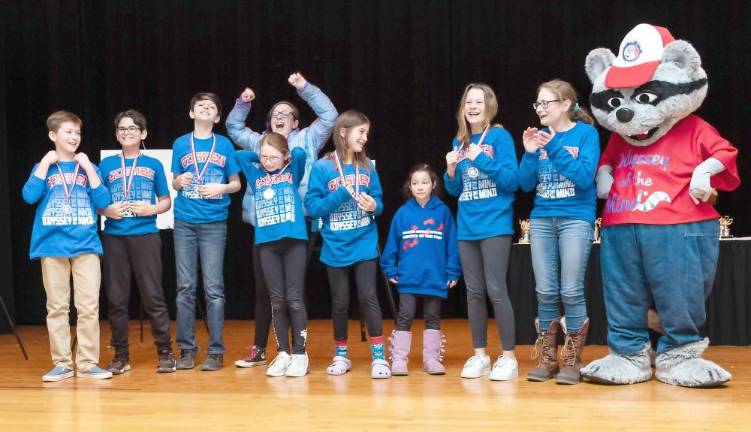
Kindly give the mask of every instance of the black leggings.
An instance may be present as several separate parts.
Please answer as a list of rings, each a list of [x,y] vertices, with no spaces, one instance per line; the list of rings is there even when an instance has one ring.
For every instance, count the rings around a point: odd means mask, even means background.
[[[382,336],[382,316],[376,293],[376,276],[377,266],[376,259],[361,261],[346,267],[327,267],[332,299],[332,316],[335,341],[346,341],[348,334],[348,312],[350,292],[349,285],[350,273],[354,269],[361,313],[365,319],[369,336],[373,337]]]
[[[269,293],[264,276],[260,258],[259,245],[254,245],[252,253],[253,268],[255,283],[255,297],[254,314],[255,326],[254,345],[261,349],[265,349],[267,344],[272,317]]]
[[[399,293],[399,308],[396,329],[400,331],[410,331],[412,322],[415,316],[418,297],[423,299],[423,315],[425,322],[425,329],[440,330],[440,325],[441,297],[426,295],[419,295],[404,293]]]

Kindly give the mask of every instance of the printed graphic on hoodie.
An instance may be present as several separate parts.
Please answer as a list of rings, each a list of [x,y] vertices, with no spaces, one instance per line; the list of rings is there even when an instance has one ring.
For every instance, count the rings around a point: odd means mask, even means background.
[[[462,179],[463,185],[462,192],[458,199],[460,201],[466,201],[496,197],[498,195],[496,185],[496,183],[492,180],[483,172],[476,167],[473,167],[470,160],[470,166],[466,170],[462,172]],[[494,150],[492,146],[484,144],[481,146],[484,153],[491,158],[494,156]],[[468,160],[468,156],[464,148],[458,148],[458,155],[457,164],[466,159]]]
[[[576,188],[574,183],[559,172],[549,160],[548,155],[545,149],[540,149],[538,172],[537,196],[548,199],[555,199],[568,198],[576,196]],[[563,146],[563,148],[571,154],[576,159],[578,159],[579,147],[573,147]]]

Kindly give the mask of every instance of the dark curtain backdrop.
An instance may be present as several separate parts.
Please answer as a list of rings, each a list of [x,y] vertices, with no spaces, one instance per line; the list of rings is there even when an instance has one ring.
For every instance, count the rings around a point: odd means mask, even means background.
[[[399,189],[409,165],[423,160],[441,169],[456,127],[455,113],[463,87],[469,82],[486,81],[496,90],[500,103],[499,119],[517,141],[517,153],[521,155],[520,132],[537,121],[530,106],[539,82],[558,77],[574,83],[585,103],[591,87],[582,68],[586,53],[602,45],[615,51],[626,32],[641,21],[667,26],[677,38],[686,38],[699,50],[710,79],[709,95],[699,113],[742,151],[738,163],[744,182],[737,191],[720,195],[718,211],[735,216],[734,234],[751,236],[751,212],[748,181],[751,122],[749,85],[751,41],[751,8],[746,1],[666,1],[654,2],[570,1],[302,1],[161,1],[21,0],[2,2],[5,39],[0,75],[1,107],[0,124],[0,249],[3,295],[13,299],[19,323],[44,323],[45,309],[39,262],[27,259],[34,208],[23,203],[19,194],[32,166],[50,147],[44,123],[49,112],[63,108],[79,113],[85,122],[81,150],[96,157],[100,149],[117,148],[111,123],[115,113],[131,107],[144,111],[150,123],[147,147],[169,148],[174,138],[191,129],[187,102],[196,91],[211,90],[221,95],[227,113],[243,87],[250,84],[258,96],[248,122],[256,129],[262,128],[264,114],[275,101],[286,98],[299,104],[306,124],[313,116],[285,80],[292,71],[299,71],[322,88],[341,111],[351,108],[365,112],[373,122],[367,150],[377,161],[385,192],[385,212],[379,223],[382,239],[392,215],[401,203]],[[249,227],[240,222],[240,192],[232,201],[226,259],[227,318],[252,317]],[[325,273],[315,264],[308,281],[309,301],[313,317],[326,315],[329,300]],[[174,260],[170,233],[164,233],[165,289],[174,293]],[[460,316],[465,312],[461,288],[453,293],[446,306],[446,314]],[[519,192],[515,217],[528,217],[533,196]],[[601,130],[603,145],[609,135]]]

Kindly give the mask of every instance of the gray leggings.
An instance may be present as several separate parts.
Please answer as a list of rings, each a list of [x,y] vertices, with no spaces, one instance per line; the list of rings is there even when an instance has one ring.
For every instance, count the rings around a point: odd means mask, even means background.
[[[360,312],[365,318],[368,333],[370,337],[382,336],[382,316],[376,292],[376,274],[377,268],[376,259],[358,262],[346,267],[327,267],[332,299],[332,317],[335,341],[346,341],[348,334],[348,314],[350,291],[349,279],[351,270],[354,270],[360,308]]]
[[[425,329],[440,330],[440,323],[441,297],[426,295],[419,295],[404,293],[399,293],[399,308],[396,329],[400,331],[410,331],[412,322],[415,316],[418,297],[423,299],[423,315],[425,322]]]
[[[487,344],[487,326],[488,316],[486,296],[490,299],[494,312],[495,318],[502,344],[503,350],[508,351],[515,349],[515,325],[513,309],[508,294],[506,280],[511,242],[511,236],[505,235],[479,240],[465,240],[459,241],[459,250],[467,292],[468,312],[474,348],[485,348]]]

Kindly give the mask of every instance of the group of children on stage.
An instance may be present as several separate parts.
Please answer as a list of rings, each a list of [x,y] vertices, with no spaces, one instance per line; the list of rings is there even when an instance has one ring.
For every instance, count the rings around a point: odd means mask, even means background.
[[[364,114],[353,110],[338,114],[329,98],[297,72],[287,79],[318,116],[310,126],[300,129],[298,108],[284,100],[269,109],[263,134],[246,127],[245,122],[256,94],[248,88],[239,96],[225,123],[231,140],[212,131],[222,116],[222,103],[214,93],[198,93],[190,100],[189,111],[195,130],[174,140],[171,185],[179,193],[174,203],[174,239],[177,281],[177,356],[173,355],[167,310],[162,285],[161,243],[155,217],[172,206],[165,173],[159,161],[140,152],[148,131],[145,116],[131,109],[115,116],[115,134],[123,152],[103,159],[98,169],[85,154],[76,152],[81,140],[81,120],[74,114],[58,110],[46,120],[50,139],[56,146],[35,165],[22,193],[25,201],[37,205],[30,250],[31,259],[41,259],[53,369],[43,375],[43,381],[57,381],[74,376],[104,379],[129,370],[128,307],[132,274],[151,322],[158,357],[157,372],[194,369],[199,349],[195,339],[195,304],[200,267],[206,301],[209,342],[200,370],[213,371],[223,367],[224,286],[222,277],[230,195],[241,188],[240,172],[247,182],[242,218],[254,226],[253,268],[255,275],[255,340],[246,357],[234,363],[239,367],[265,365],[269,327],[272,322],[278,353],[265,370],[268,376],[305,376],[310,368],[307,353],[307,317],[304,299],[308,241],[312,226],[324,237],[320,259],[327,267],[332,299],[334,354],[327,374],[342,375],[352,369],[347,346],[349,279],[354,272],[360,306],[370,337],[373,379],[407,374],[412,325],[418,300],[424,304],[423,367],[428,374],[443,374],[444,338],[440,330],[441,301],[464,273],[474,354],[465,362],[461,377],[509,380],[518,376],[513,308],[509,300],[506,277],[513,227],[514,191],[537,189],[532,217],[531,246],[538,301],[536,366],[527,377],[538,382],[557,376],[558,383],[577,384],[588,324],[583,285],[595,217],[595,173],[600,151],[597,133],[569,83],[558,80],[542,83],[533,106],[544,128],[529,128],[523,133],[524,155],[518,164],[511,134],[493,121],[499,109],[494,91],[485,84],[467,84],[457,111],[458,131],[447,157],[443,182],[449,194],[458,198],[458,224],[449,208],[438,197],[441,182],[433,168],[423,163],[412,166],[402,189],[406,202],[395,213],[380,261],[382,271],[400,294],[397,325],[390,338],[392,361],[388,363],[376,287],[379,258],[376,219],[384,210],[379,175],[365,151],[371,124]],[[105,368],[98,367],[100,254],[102,258],[115,357]],[[487,297],[491,302],[502,343],[502,353],[492,365],[487,350]],[[78,317],[76,362],[74,367],[68,319],[72,273]],[[560,369],[556,353],[559,333],[566,334]],[[107,217],[101,240],[97,233],[97,213]],[[319,158],[319,152],[331,136],[335,149]]]

